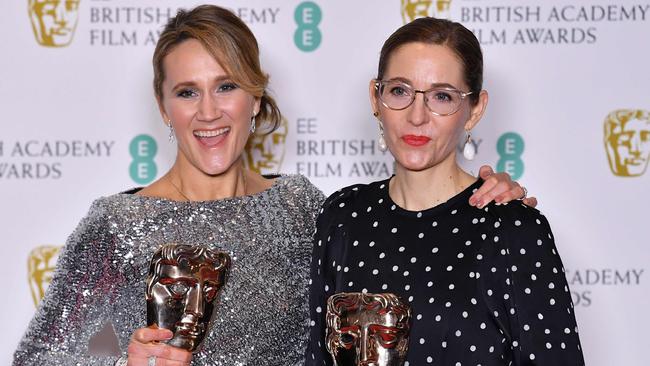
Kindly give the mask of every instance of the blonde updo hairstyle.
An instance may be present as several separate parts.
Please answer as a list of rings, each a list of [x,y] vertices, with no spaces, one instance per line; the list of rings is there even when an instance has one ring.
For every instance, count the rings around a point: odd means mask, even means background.
[[[163,99],[162,85],[165,79],[165,71],[163,65],[163,60],[176,46],[189,39],[194,39],[200,42],[204,47],[224,69],[238,86],[260,100],[260,110],[255,119],[256,125],[260,126],[265,121],[267,125],[263,127],[270,133],[278,127],[281,121],[281,114],[275,101],[267,92],[269,77],[260,67],[258,42],[252,32],[241,19],[227,9],[212,5],[202,5],[190,10],[180,10],[177,15],[169,20],[159,38],[153,56],[154,79],[153,83],[155,94],[159,101]]]

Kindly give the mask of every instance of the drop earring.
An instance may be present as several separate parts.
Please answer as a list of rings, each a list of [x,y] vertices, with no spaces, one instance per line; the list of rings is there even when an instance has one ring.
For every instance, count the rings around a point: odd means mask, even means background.
[[[379,126],[379,130],[378,147],[381,152],[383,152],[387,151],[387,145],[384,136],[384,131],[382,122],[378,119],[379,114],[378,112],[374,112],[373,115],[378,121]]]
[[[254,134],[256,130],[255,117],[254,115],[252,118],[251,116],[251,120],[250,133],[253,134]]]
[[[384,136],[383,127],[381,123],[381,121],[379,124],[380,128],[380,132],[378,140],[378,146],[379,150],[383,152],[387,151],[387,145]]]
[[[172,143],[175,141],[175,132],[173,126],[170,119],[169,121],[168,119],[169,135],[169,142]]]
[[[466,131],[467,136],[466,139],[463,149],[463,155],[465,159],[470,160],[470,161],[474,159],[476,154],[476,148],[471,137],[470,131]]]

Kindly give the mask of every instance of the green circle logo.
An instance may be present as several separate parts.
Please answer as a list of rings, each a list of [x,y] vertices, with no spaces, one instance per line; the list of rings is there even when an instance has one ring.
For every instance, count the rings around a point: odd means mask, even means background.
[[[316,50],[320,45],[322,39],[322,35],[318,26],[322,19],[322,13],[320,8],[315,2],[307,1],[298,5],[295,10],[294,19],[298,26],[294,34],[294,42],[301,51],[308,52]]]
[[[497,142],[497,151],[500,157],[499,161],[497,163],[497,171],[502,172],[506,172],[511,175],[512,179],[515,180],[519,179],[524,173],[524,163],[520,156],[523,154],[525,145],[524,140],[519,134],[513,132],[509,132],[502,135]]]
[[[133,138],[129,146],[129,150],[130,154],[133,159],[129,167],[130,178],[138,184],[147,184],[154,180],[157,174],[157,167],[154,161],[155,156],[157,152],[157,142],[149,135],[142,134]]]

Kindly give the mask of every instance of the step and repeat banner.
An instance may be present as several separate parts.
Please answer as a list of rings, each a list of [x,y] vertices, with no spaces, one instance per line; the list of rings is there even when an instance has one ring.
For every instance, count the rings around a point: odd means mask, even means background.
[[[341,186],[386,178],[394,171],[391,156],[378,150],[378,129],[368,102],[368,81],[375,75],[381,44],[393,30],[416,17],[428,15],[453,19],[467,25],[481,41],[485,55],[485,88],[491,94],[487,114],[473,133],[478,154],[473,163],[461,162],[473,173],[484,163],[511,174],[539,198],[539,206],[551,222],[567,271],[587,363],[594,366],[647,365],[650,295],[650,173],[647,168],[650,157],[650,1],[620,0],[462,0],[438,1],[378,0],[233,0],[212,2],[231,9],[251,27],[260,42],[263,68],[271,75],[270,87],[285,117],[282,126],[272,134],[256,138],[246,151],[247,166],[263,173],[301,173],[328,194]],[[163,24],[181,8],[193,7],[200,2],[173,0],[10,0],[0,4],[0,112],[0,239],[5,297],[1,303],[2,325],[0,364],[7,364],[50,280],[60,248],[95,198],[148,184],[166,172],[175,157],[175,144],[169,141],[153,96],[151,56]],[[116,347],[109,328],[96,343],[99,351]]]

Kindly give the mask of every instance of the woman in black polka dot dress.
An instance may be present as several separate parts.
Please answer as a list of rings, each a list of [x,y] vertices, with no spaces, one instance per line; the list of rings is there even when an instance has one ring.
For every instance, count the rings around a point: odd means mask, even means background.
[[[470,196],[483,183],[463,171],[456,163],[455,147],[458,141],[478,123],[487,105],[487,92],[482,89],[482,54],[475,36],[460,24],[431,18],[423,18],[403,26],[387,40],[381,52],[378,78],[370,83],[371,100],[381,131],[380,145],[384,140],[396,160],[396,174],[392,178],[370,184],[347,187],[329,197],[318,220],[312,263],[310,292],[311,338],[306,354],[306,365],[329,365],[333,363],[325,347],[325,316],[327,299],[333,294],[343,292],[394,293],[409,303],[413,313],[406,365],[584,365],[572,303],[563,268],[548,222],[540,212],[517,201],[506,204],[492,204],[479,208],[469,204]]]

